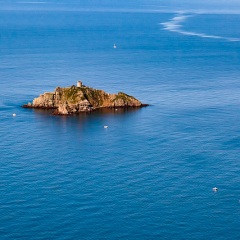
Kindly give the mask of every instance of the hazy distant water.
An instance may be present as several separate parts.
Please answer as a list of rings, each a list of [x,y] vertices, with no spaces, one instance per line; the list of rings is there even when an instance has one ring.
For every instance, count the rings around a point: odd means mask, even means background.
[[[240,38],[238,24],[240,19],[239,15],[201,15],[181,13],[182,21],[173,21],[180,13],[109,12],[83,11],[73,12],[57,11],[1,11],[0,16],[0,205],[0,239],[7,239],[239,239],[240,214],[239,163],[240,137],[240,73],[239,56],[240,42],[230,38]],[[153,106],[139,110],[98,112],[70,117],[52,116],[49,112],[24,109],[19,107],[45,91],[52,91],[57,86],[70,86],[81,78],[85,84],[111,92],[124,91]],[[211,189],[216,186],[220,189],[215,194]],[[200,34],[222,38],[206,37]],[[115,42],[118,49],[112,49]]]

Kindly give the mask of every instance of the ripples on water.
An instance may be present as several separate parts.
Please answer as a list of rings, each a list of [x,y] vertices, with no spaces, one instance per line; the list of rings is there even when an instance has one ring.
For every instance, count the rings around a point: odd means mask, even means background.
[[[1,239],[204,239],[239,239],[239,201],[240,197],[239,184],[239,132],[240,103],[238,43],[223,41],[219,39],[202,39],[166,31],[158,24],[173,18],[173,14],[115,13],[56,13],[6,12],[1,14],[5,21],[0,24],[1,38],[0,127],[0,149],[1,153],[0,170],[0,233]],[[19,108],[23,104],[45,91],[51,91],[58,85],[62,86],[71,85],[80,77],[87,85],[104,89],[110,92],[123,91],[135,96],[152,106],[138,110],[97,112],[69,117],[52,116],[50,112]],[[114,41],[118,46],[116,51],[111,48]],[[220,189],[217,193],[211,190],[216,186]],[[110,127],[104,129],[104,124]],[[11,117],[14,112],[17,116]]]

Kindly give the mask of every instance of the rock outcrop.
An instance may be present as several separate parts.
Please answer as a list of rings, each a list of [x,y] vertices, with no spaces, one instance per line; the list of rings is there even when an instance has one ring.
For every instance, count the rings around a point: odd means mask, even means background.
[[[140,107],[147,106],[146,104],[142,104],[140,101],[135,98],[124,93],[120,92],[116,94],[110,94],[103,91],[84,86],[78,87],[74,85],[73,86],[64,88],[57,87],[54,92],[46,93],[42,94],[37,98],[34,99],[32,103],[28,103],[22,107],[29,108],[54,109],[55,109],[54,113],[57,114],[67,115],[76,113],[85,112],[90,112],[96,109],[101,108],[118,108],[122,107],[126,108],[131,107]]]

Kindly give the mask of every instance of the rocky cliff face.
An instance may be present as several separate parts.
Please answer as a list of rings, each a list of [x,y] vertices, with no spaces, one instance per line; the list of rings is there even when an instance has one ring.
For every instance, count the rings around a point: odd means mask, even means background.
[[[117,94],[111,94],[107,93],[102,90],[99,90],[88,87],[78,87],[74,86],[63,88],[57,87],[54,92],[50,93],[45,93],[34,99],[33,102],[23,106],[23,107],[30,108],[57,109],[55,111],[56,114],[63,114],[65,115],[82,112],[89,112],[99,108],[133,107],[140,107],[145,106],[140,101],[133,97],[121,92]]]

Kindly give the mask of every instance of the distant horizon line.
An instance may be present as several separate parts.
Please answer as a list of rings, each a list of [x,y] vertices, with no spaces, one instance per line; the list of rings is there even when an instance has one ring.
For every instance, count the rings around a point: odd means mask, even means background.
[[[2,12],[7,11],[46,11],[53,12],[51,11],[66,12],[113,12],[121,13],[119,12],[130,13],[148,13],[155,14],[153,13],[180,14],[202,14],[202,15],[206,14],[206,15],[210,14],[223,15],[223,14],[230,15],[236,15],[240,14],[240,9],[238,10],[209,10],[203,9],[199,10],[193,9],[184,9],[186,10],[178,9],[171,9],[173,10],[165,9],[146,9],[140,8],[136,9],[130,8],[116,8],[106,7],[108,8],[96,7],[93,8],[89,7],[82,7],[78,8],[66,7],[54,7],[50,6],[52,7],[45,7],[47,8],[39,7],[32,8],[26,7],[6,7],[0,8],[1,13]],[[36,3],[36,5],[48,4],[50,3],[44,2],[39,2],[41,3]],[[32,3],[27,3],[26,1],[26,4],[34,4]],[[25,3],[21,3],[19,4],[23,4]]]

